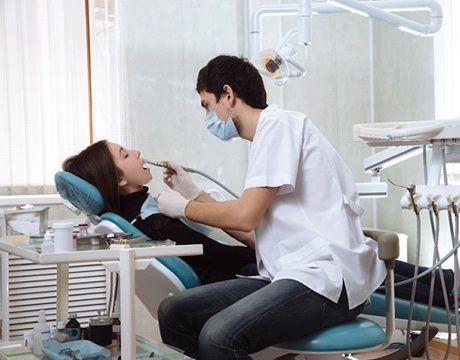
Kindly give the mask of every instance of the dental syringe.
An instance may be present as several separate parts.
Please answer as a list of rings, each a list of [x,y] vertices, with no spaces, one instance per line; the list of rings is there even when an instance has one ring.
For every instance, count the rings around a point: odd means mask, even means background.
[[[216,184],[218,185],[229,193],[236,198],[239,198],[239,196],[222,183],[208,175],[198,170],[182,166],[181,166],[184,171],[191,173],[195,173],[200,175],[210,180]],[[144,159],[145,163],[159,167],[162,167],[170,169],[169,163],[167,162],[151,161]]]

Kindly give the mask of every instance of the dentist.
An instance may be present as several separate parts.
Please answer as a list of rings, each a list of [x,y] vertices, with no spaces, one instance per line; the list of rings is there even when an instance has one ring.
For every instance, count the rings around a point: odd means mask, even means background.
[[[351,172],[334,149],[306,115],[298,112],[283,110],[273,105],[267,105],[263,81],[256,68],[245,59],[233,56],[222,55],[213,59],[199,72],[196,89],[206,112],[206,125],[210,132],[225,141],[240,137],[252,142],[244,190],[239,199],[217,203],[201,193],[181,167],[171,162],[171,170],[165,170],[164,180],[173,190],[165,190],[158,196],[159,210],[170,217],[185,217],[191,220],[231,231],[255,232],[255,246],[257,261],[257,274],[189,289],[164,300],[158,309],[160,332],[164,342],[184,350],[187,355],[202,360],[251,359],[250,354],[287,340],[292,340],[356,317],[362,310],[369,296],[383,281],[385,274],[384,264],[377,257],[377,243],[363,235],[360,220],[363,211],[358,202],[358,196]]]

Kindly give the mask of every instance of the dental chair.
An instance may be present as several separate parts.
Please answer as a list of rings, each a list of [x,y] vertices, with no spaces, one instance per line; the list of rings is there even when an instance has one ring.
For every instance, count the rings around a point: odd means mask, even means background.
[[[379,231],[365,231],[365,234],[379,242],[379,257],[387,263],[386,294],[374,293],[371,297],[371,303],[358,318],[323,330],[310,336],[295,341],[285,342],[274,347],[278,350],[282,350],[283,354],[279,359],[285,360],[301,354],[309,358],[323,357],[332,358],[340,358],[341,354],[345,354],[371,351],[386,347],[390,342],[395,328],[394,287],[393,271],[394,261],[399,255],[398,239],[396,234]],[[180,292],[200,285],[200,280],[192,268],[180,258],[175,257],[153,259],[145,270],[136,271],[135,280],[135,288],[136,294],[146,307],[152,316],[157,320],[157,309],[159,304],[164,298]],[[144,235],[141,231],[117,214],[105,212],[102,198],[98,190],[92,185],[80,178],[68,172],[60,171],[55,174],[55,186],[61,197],[69,202],[68,206],[86,214],[95,227],[95,232],[101,233],[116,232],[122,231],[131,233],[135,236]],[[392,360],[405,359],[404,354]],[[386,318],[385,323],[380,325],[382,318]],[[400,316],[404,316],[404,311],[400,311]],[[415,353],[415,347],[411,345],[411,349]],[[386,328],[386,334],[383,330],[382,326]]]
[[[167,297],[193,287],[200,285],[200,280],[194,271],[188,264],[178,257],[153,258],[146,269],[135,271],[135,290],[136,294],[152,316],[157,320],[157,309],[160,302]],[[59,170],[55,175],[55,186],[61,197],[71,204],[65,204],[75,212],[83,212],[95,226],[95,233],[102,233],[122,232],[131,233],[135,236],[144,236],[142,232],[122,217],[114,213],[104,212],[104,205],[102,197],[96,187],[71,173]]]

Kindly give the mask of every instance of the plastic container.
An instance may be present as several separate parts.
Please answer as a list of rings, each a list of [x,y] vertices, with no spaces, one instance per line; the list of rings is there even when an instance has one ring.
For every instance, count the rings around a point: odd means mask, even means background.
[[[81,328],[80,324],[77,319],[77,314],[75,313],[70,313],[69,315],[69,319],[66,325],[65,324],[66,330],[66,332],[68,336],[70,341],[76,340],[80,340],[81,338]]]
[[[44,241],[41,245],[41,253],[53,253],[54,251],[54,244],[51,232],[47,230],[44,236]]]
[[[73,236],[73,222],[62,222],[53,224],[54,234],[54,248],[55,252],[67,252],[76,251],[76,241]]]
[[[50,328],[50,340],[53,340],[55,335],[56,335],[57,330],[56,327],[55,323],[51,323]]]
[[[39,310],[38,321],[33,330],[33,353],[36,355],[41,355],[42,353],[41,349],[44,343],[46,343],[50,338],[50,326],[46,322],[45,310]]]
[[[101,346],[107,346],[112,344],[112,319],[107,316],[106,310],[100,309],[98,312],[98,316],[90,318],[88,330],[89,334],[89,340]]]
[[[78,237],[82,238],[83,237],[87,237],[88,235],[87,231],[88,225],[85,223],[81,223],[83,224],[79,224],[79,233]]]
[[[29,330],[24,332],[24,346],[29,349],[32,350],[33,350],[33,330]]]
[[[66,325],[64,321],[59,321],[57,327],[57,331],[54,337],[54,341],[62,343],[70,341],[69,337],[67,334],[66,329]]]
[[[48,215],[50,207],[41,207],[35,206],[31,208],[25,208],[26,206],[21,208],[7,209],[4,210],[5,225],[6,235],[10,235],[25,234],[37,236],[44,236],[45,233],[48,227]]]

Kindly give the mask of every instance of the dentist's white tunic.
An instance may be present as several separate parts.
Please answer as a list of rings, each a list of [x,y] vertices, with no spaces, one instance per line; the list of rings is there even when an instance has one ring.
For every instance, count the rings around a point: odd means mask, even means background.
[[[303,113],[281,110],[275,105],[269,105],[261,114],[251,149],[245,188],[264,187],[280,187],[256,231],[256,252],[259,274],[263,277],[272,281],[289,278],[299,281],[318,293],[336,302],[339,298],[345,282],[350,309],[362,304],[385,278],[385,264],[377,258],[377,242],[363,235],[360,220],[363,210],[358,204],[359,199],[351,172],[331,145]]]

